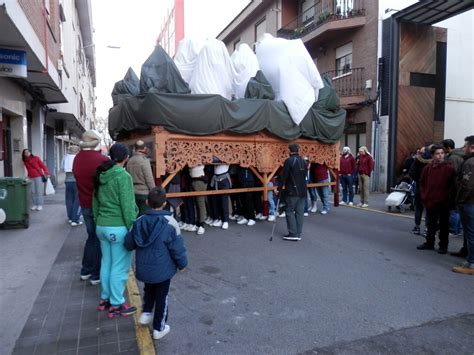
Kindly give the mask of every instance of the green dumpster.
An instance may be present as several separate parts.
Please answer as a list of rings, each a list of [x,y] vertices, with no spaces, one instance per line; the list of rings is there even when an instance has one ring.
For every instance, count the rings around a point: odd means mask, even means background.
[[[0,208],[4,210],[6,217],[5,221],[0,227],[6,228],[12,226],[22,226],[25,228],[29,228],[29,212],[30,190],[30,183],[27,179],[21,178],[14,178],[7,177],[3,178],[0,178]]]

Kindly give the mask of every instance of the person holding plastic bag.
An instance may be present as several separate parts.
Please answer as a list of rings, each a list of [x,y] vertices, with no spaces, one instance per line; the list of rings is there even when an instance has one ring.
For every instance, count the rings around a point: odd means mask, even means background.
[[[139,210],[136,205],[132,177],[124,168],[129,156],[128,148],[124,144],[116,143],[110,149],[110,160],[105,162],[98,167],[94,182],[93,213],[96,226],[96,233],[100,243],[102,255],[100,274],[102,290],[98,310],[103,311],[107,310],[109,318],[131,315],[136,312],[136,307],[130,307],[125,301],[124,293],[132,258],[132,253],[124,248],[125,236],[135,220]]]
[[[44,193],[44,185],[48,180],[49,176],[49,172],[46,166],[38,156],[33,155],[29,149],[24,149],[22,152],[22,159],[26,169],[28,178],[31,180],[31,189],[32,203],[31,210],[41,211],[43,208],[44,201],[43,197]]]

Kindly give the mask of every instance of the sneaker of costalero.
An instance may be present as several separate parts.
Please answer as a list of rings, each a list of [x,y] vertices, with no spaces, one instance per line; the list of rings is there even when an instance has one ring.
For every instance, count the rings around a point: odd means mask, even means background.
[[[77,221],[79,222],[71,222],[70,225],[73,226],[73,227],[82,225],[84,223],[81,221]]]
[[[249,220],[245,218],[240,219],[237,223],[237,224],[241,225],[246,224],[250,221]]]
[[[189,225],[189,229],[188,227],[187,231],[192,232],[196,232],[198,229],[199,228],[195,225]]]
[[[280,217],[282,218],[287,216],[286,215],[285,211],[284,210],[282,213],[277,216]]]
[[[345,203],[347,202],[341,201],[340,200],[339,205],[343,206],[347,204]]]
[[[197,234],[200,235],[204,234],[205,232],[205,228],[202,226],[200,226],[197,231]]]
[[[259,213],[256,215],[256,219],[261,220],[266,220],[264,219],[268,218],[261,213]]]
[[[91,278],[92,275],[90,274],[83,274],[85,275],[80,275],[80,279],[84,281],[85,281]]]
[[[97,308],[98,311],[104,311],[109,309],[110,308],[110,304],[109,300],[105,300],[101,299]]]
[[[112,319],[120,316],[125,317],[129,316],[135,313],[136,313],[137,308],[130,306],[126,303],[123,304],[119,306],[110,306],[108,316],[108,318]]]
[[[270,222],[272,222],[276,220],[276,219],[275,215],[269,215],[267,220]]]
[[[248,226],[252,226],[256,224],[255,220],[251,219],[249,219],[247,224]]]
[[[170,327],[169,325],[165,325],[164,329],[161,331],[155,330],[154,328],[153,333],[153,338],[154,340],[158,340],[162,338],[169,333],[170,329]]]
[[[222,225],[221,228],[225,230],[227,230],[229,227],[228,222],[224,222],[222,223],[221,221]]]
[[[98,278],[91,278],[89,281],[92,286],[96,286],[96,285],[100,284],[100,279]]]
[[[349,206],[353,206],[354,205],[353,202],[349,202]]]
[[[222,227],[222,223],[224,223],[220,220],[215,220],[212,224],[213,227]]]

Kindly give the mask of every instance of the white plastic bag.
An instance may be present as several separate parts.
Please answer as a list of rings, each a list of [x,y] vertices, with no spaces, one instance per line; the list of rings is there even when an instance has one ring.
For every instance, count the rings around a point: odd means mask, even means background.
[[[46,195],[50,195],[55,194],[55,190],[51,182],[50,178],[48,178],[46,183],[45,194]]]

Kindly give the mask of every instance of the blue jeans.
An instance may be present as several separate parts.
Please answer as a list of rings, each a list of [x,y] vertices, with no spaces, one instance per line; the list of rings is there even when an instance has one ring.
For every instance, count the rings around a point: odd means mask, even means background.
[[[78,192],[76,182],[72,181],[73,182],[65,182],[66,189],[65,194],[65,198],[67,213],[68,220],[78,223],[81,214],[79,202]]]
[[[285,212],[288,232],[290,236],[301,236],[304,217],[304,206],[306,198],[305,197],[291,196],[287,196],[286,201]]]
[[[114,306],[119,306],[125,302],[124,293],[132,258],[132,252],[127,250],[124,245],[124,240],[128,231],[125,226],[119,227],[115,227],[97,226],[96,231],[100,244],[102,252],[102,265],[100,270],[101,288],[102,286],[101,299],[106,300],[110,300],[110,304]]]
[[[268,195],[269,211],[269,215],[275,215],[276,213],[276,208],[275,203],[273,190],[269,190],[271,191],[268,191]],[[270,182],[266,185],[273,188],[273,183],[271,182]]]
[[[32,202],[33,206],[43,206],[44,202],[44,197],[43,199],[44,191],[44,187],[45,185],[42,180],[42,177],[38,177],[36,178],[30,178],[31,182],[31,190]]]
[[[353,184],[353,180],[352,175],[340,175],[340,181],[342,185],[343,194],[342,199],[342,201],[346,203],[351,202],[353,202],[354,195]]]
[[[328,211],[329,211],[329,186],[322,186],[316,188],[318,194],[322,202],[323,206],[323,210]],[[329,178],[324,180],[319,181],[316,183],[326,183],[330,182]]]
[[[223,222],[229,222],[229,201],[228,203],[229,195],[227,194],[217,195],[213,196],[212,201],[214,208],[213,207],[215,218],[220,220]],[[230,187],[230,182],[228,179],[224,179],[219,182],[216,182],[218,190],[229,189]]]
[[[82,263],[81,275],[89,275],[90,273],[92,279],[96,280],[100,278],[101,259],[101,249],[99,240],[96,234],[96,228],[93,216],[92,208],[82,208],[82,213],[84,218],[84,222],[86,226],[88,237],[85,244],[83,256]]]
[[[464,204],[458,206],[458,210],[460,215],[465,240],[467,245],[468,255],[467,260],[469,263],[474,264],[474,204]]]

